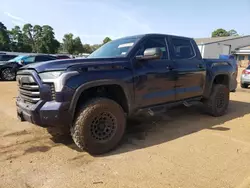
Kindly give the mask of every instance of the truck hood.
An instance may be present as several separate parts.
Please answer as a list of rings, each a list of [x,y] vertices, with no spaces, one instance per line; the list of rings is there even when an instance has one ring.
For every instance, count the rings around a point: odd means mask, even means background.
[[[35,72],[41,73],[39,72],[54,71],[61,71],[69,69],[67,68],[78,67],[83,67],[94,66],[94,67],[102,65],[110,65],[116,63],[123,62],[127,59],[125,58],[85,58],[81,59],[70,59],[56,60],[48,61],[44,62],[34,63],[24,66],[18,70],[33,69],[37,71]]]

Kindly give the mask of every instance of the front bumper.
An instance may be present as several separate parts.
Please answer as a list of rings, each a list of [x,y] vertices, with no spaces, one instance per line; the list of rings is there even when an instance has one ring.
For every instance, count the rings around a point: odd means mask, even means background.
[[[34,105],[25,103],[19,96],[16,101],[17,110],[17,114],[18,118],[22,121],[27,121],[34,124],[45,127],[64,126],[68,126],[70,125],[72,121],[72,117],[68,110],[69,108],[69,103],[64,103],[52,101],[47,102],[41,101]]]
[[[17,114],[18,118],[22,121],[27,121],[37,125],[45,127],[64,126],[70,126],[72,122],[72,115],[69,110],[71,98],[74,92],[71,88],[64,87],[61,92],[57,93],[52,93],[51,88],[48,84],[43,84],[35,71],[23,71],[17,75],[17,81],[19,84],[19,91],[19,95],[16,100]],[[27,88],[31,88],[35,85],[38,89],[29,91],[30,90],[24,90],[24,85],[29,82],[32,82],[33,85],[31,85]],[[23,96],[25,93],[29,95],[35,95],[35,99]],[[31,101],[27,101],[28,98]],[[54,97],[53,99],[52,94]]]

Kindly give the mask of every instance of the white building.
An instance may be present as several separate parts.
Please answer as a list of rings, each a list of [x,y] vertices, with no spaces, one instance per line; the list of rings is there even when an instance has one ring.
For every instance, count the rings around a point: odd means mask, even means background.
[[[239,65],[244,67],[250,63],[250,45],[248,46],[247,46],[236,48],[234,52],[233,52],[235,55],[239,63]]]
[[[201,52],[202,57],[205,58],[219,58],[221,54],[222,55],[228,55],[232,54],[236,55],[236,57],[239,61],[240,54],[237,54],[237,50],[242,47],[250,46],[250,35],[245,35],[247,36],[236,36],[224,37],[204,38],[199,38],[195,39],[196,42]],[[244,56],[244,60],[246,57],[247,56]]]

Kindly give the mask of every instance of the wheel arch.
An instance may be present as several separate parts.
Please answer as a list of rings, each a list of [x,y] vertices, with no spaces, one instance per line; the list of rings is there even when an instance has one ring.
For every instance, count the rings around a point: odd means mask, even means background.
[[[205,91],[204,96],[206,98],[208,98],[210,95],[212,91],[213,85],[216,84],[221,84],[226,85],[229,89],[230,85],[230,75],[226,73],[219,73],[215,75],[214,75],[210,81],[210,85],[209,83],[208,86]]]
[[[132,101],[133,99],[131,90],[127,84],[119,80],[95,80],[97,81],[93,81],[83,84],[76,89],[75,93],[72,98],[69,110],[72,115],[72,117],[74,117],[77,107],[77,106],[82,95],[87,91],[93,88],[102,87],[116,86],[123,91],[125,99],[126,99],[127,111],[126,113],[129,113],[133,107],[133,103]],[[125,107],[123,106],[122,106],[123,108]]]

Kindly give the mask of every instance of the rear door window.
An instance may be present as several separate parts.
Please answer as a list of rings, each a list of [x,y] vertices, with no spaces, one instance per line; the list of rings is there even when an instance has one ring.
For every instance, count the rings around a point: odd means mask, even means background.
[[[195,57],[195,52],[190,40],[186,39],[175,38],[173,37],[171,41],[172,43],[174,54],[175,59],[190,59],[194,57]]]

